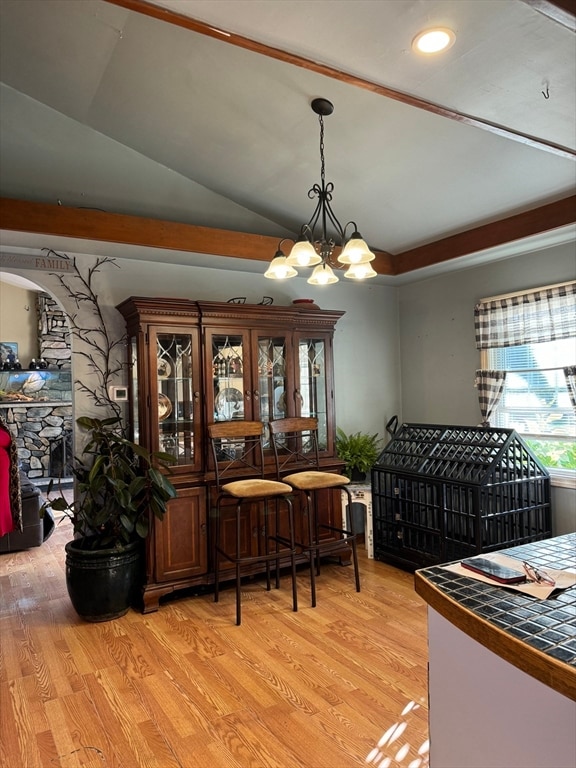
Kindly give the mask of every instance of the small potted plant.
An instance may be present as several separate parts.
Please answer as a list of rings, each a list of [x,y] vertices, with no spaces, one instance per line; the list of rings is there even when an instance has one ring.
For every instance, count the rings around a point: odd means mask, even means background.
[[[50,508],[67,516],[73,523],[75,538],[66,544],[66,577],[68,591],[73,605],[79,615],[90,621],[103,621],[126,614],[143,580],[143,541],[149,534],[151,515],[163,520],[169,500],[176,496],[175,488],[163,471],[176,460],[169,454],[161,452],[153,453],[124,437],[120,417],[101,419],[82,417],[77,420],[78,427],[89,435],[81,456],[75,458],[72,471],[76,481],[76,499],[70,502],[62,495],[45,502],[43,509]]]
[[[376,461],[381,451],[382,439],[376,434],[372,435],[360,432],[346,434],[341,428],[337,428],[336,443],[337,456],[345,462],[345,473],[353,482],[362,482]]]

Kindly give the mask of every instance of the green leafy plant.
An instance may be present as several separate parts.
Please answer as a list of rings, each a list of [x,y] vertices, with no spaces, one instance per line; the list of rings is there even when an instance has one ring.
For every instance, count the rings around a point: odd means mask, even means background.
[[[81,456],[75,458],[72,470],[77,484],[75,501],[69,501],[62,495],[45,502],[44,507],[62,513],[72,521],[75,534],[85,538],[85,548],[120,548],[130,542],[148,536],[151,514],[162,520],[167,509],[167,502],[176,496],[175,488],[160,468],[166,468],[175,461],[175,457],[163,452],[151,453],[143,447],[125,438],[121,426],[121,421],[117,416],[104,419],[81,417],[76,422],[79,428],[89,434]],[[48,494],[53,490],[50,483]]]
[[[576,469],[576,445],[574,441],[566,440],[547,441],[545,440],[524,438],[526,442],[545,466],[549,468],[568,469]]]
[[[355,471],[360,474],[365,474],[369,471],[376,461],[380,453],[383,441],[376,433],[372,435],[360,432],[346,434],[341,428],[337,428],[336,445],[337,456],[345,462],[345,472],[348,477],[352,477],[352,473]]]

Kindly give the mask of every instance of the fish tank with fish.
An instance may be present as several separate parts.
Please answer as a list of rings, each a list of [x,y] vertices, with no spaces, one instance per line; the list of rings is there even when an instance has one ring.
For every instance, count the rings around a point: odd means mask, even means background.
[[[22,404],[44,402],[68,402],[72,400],[72,373],[70,369],[55,369],[29,370],[0,370],[0,403]]]

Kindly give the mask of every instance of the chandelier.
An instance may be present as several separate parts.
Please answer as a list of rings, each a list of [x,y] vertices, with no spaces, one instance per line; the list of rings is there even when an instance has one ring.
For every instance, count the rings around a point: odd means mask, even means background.
[[[280,241],[275,255],[264,276],[273,279],[286,279],[298,275],[297,268],[306,267],[315,267],[307,282],[313,285],[324,285],[339,282],[333,270],[338,265],[331,260],[337,244],[342,249],[336,260],[339,265],[349,266],[343,276],[360,281],[377,275],[370,263],[376,255],[371,251],[359,232],[355,222],[350,221],[343,228],[332,209],[331,205],[334,183],[325,181],[324,137],[324,117],[332,114],[334,108],[331,102],[322,98],[316,98],[311,103],[312,110],[319,116],[320,132],[321,184],[316,183],[308,192],[308,198],[317,200],[316,206],[310,220],[301,227],[300,234],[287,257],[283,252],[282,244],[291,238],[285,238]],[[337,234],[337,241],[327,233],[329,225]],[[348,228],[352,229],[351,234],[347,237]]]

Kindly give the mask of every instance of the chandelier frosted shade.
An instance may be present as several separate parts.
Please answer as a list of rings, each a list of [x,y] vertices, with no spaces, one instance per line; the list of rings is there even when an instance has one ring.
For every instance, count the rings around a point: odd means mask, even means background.
[[[351,264],[344,274],[345,278],[360,280],[368,279],[376,276],[377,272],[374,270],[369,262],[361,263]]]
[[[287,258],[287,263],[294,267],[299,267],[314,266],[321,263],[322,259],[315,249],[311,242],[304,238],[300,238],[294,245]]]
[[[334,273],[331,267],[326,263],[317,265],[307,282],[312,285],[323,285],[332,284],[338,282],[338,278]]]
[[[265,277],[272,279],[285,279],[297,276],[297,272],[288,262],[286,257],[281,251],[277,251],[276,255],[271,262],[267,270],[264,274]]]
[[[337,261],[342,264],[362,264],[367,263],[375,259],[375,254],[371,252],[368,246],[359,233],[355,232],[345,245],[342,251],[337,258]]]

